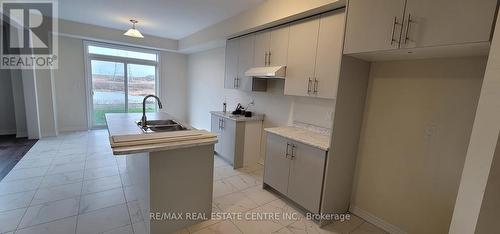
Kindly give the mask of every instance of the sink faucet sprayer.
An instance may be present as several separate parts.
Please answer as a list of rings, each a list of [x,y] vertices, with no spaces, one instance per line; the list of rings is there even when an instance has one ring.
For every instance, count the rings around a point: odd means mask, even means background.
[[[144,97],[143,102],[143,114],[141,120],[141,125],[142,127],[146,127],[147,118],[146,115],[146,100],[151,97],[155,98],[157,100],[159,109],[162,109],[162,104],[160,100],[157,96],[153,95],[148,95]]]

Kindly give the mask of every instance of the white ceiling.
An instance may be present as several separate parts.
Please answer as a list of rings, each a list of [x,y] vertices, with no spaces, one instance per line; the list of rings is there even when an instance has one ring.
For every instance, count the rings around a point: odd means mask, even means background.
[[[131,27],[130,19],[136,19],[139,21],[137,28],[144,34],[146,34],[175,39],[179,39],[189,35],[202,29],[231,17],[243,11],[252,8],[264,0],[138,0],[134,1],[130,0],[59,0],[59,18],[84,23],[118,29],[125,30]]]

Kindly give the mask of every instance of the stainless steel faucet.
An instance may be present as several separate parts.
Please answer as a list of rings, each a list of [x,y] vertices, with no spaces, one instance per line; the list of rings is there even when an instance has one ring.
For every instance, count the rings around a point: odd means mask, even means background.
[[[159,109],[162,109],[162,104],[160,100],[157,96],[153,95],[148,95],[144,97],[143,102],[143,114],[141,120],[141,125],[142,127],[146,127],[147,118],[146,115],[146,100],[151,97],[155,98],[157,100]]]

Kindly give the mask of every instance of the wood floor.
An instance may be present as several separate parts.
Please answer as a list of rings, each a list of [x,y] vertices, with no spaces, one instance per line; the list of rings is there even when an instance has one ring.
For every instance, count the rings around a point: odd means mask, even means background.
[[[26,138],[16,138],[15,135],[2,135],[0,138],[0,182],[9,172],[29,150],[38,140],[30,140]]]

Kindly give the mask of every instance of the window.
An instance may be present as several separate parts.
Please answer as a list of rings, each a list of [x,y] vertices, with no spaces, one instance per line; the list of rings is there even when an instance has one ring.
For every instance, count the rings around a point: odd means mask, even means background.
[[[87,79],[89,96],[88,105],[90,107],[88,111],[90,125],[95,128],[105,126],[105,113],[113,113],[142,112],[142,101],[145,96],[151,94],[158,95],[158,52],[154,51],[122,46],[90,42],[85,42]],[[146,105],[146,112],[155,112],[157,107],[155,99],[149,99]]]

